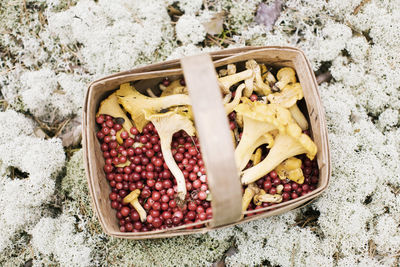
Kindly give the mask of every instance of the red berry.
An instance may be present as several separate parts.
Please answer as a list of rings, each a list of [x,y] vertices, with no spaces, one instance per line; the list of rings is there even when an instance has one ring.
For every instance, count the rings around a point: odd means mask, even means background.
[[[123,131],[120,133],[120,137],[123,139],[127,139],[129,136],[128,132],[124,131]]]
[[[122,125],[120,124],[114,124],[113,129],[116,131],[118,131],[122,129]]]
[[[103,123],[105,119],[103,115],[101,115],[96,118],[96,122],[99,124],[102,124]]]
[[[127,207],[122,207],[120,211],[121,215],[125,217],[129,215],[130,211],[131,210]]]
[[[105,173],[111,173],[113,170],[113,166],[109,164],[105,164],[107,165],[104,165],[104,169]]]
[[[177,219],[181,220],[183,219],[183,215],[182,211],[176,211],[175,213],[174,211],[173,218],[179,218]]]
[[[290,192],[292,190],[292,186],[288,183],[284,185],[283,191],[286,192]]]
[[[127,138],[124,142],[124,146],[127,147],[131,147],[134,143],[134,139],[133,139],[129,137],[130,138]]]
[[[154,201],[158,201],[161,197],[161,194],[159,192],[155,191],[152,193],[152,197],[151,197]]]
[[[139,132],[137,128],[136,127],[132,127],[130,130],[130,133],[134,135],[140,134],[139,133]]]
[[[271,182],[269,181],[265,181],[263,184],[263,188],[266,192],[270,190],[272,186]]]
[[[276,186],[280,184],[281,184],[281,182],[280,178],[274,178],[273,180],[273,184]]]
[[[257,100],[258,99],[257,95],[253,94],[250,96],[250,100],[253,102]]]
[[[104,138],[105,136],[103,132],[102,131],[98,131],[100,132],[96,132],[98,133],[96,134],[98,139],[100,139],[100,140]]]
[[[171,200],[169,201],[169,205],[171,208],[175,208],[177,205],[175,200]]]
[[[273,187],[269,190],[269,194],[272,194],[273,195],[277,193],[277,189],[274,187]]]
[[[164,195],[166,194],[162,195],[161,200],[161,202],[165,203],[169,202],[170,198],[169,199],[168,195]]]
[[[199,199],[201,200],[205,200],[207,197],[207,193],[203,191],[200,191],[198,194]]]
[[[186,214],[186,218],[188,218],[190,220],[194,220],[196,217],[196,213],[194,211],[190,211]]]
[[[277,173],[275,172],[277,171],[271,171],[269,174],[269,177],[270,175],[271,179],[274,179],[278,177]]]
[[[113,121],[111,120],[107,120],[106,123],[107,127],[112,128],[114,125]]]
[[[231,121],[230,120],[229,125],[231,130],[233,130],[237,127],[236,126],[235,122]]]
[[[201,187],[202,184],[200,180],[198,179],[194,181],[193,182],[192,184],[193,188],[197,189]]]
[[[175,161],[180,162],[184,159],[182,158],[184,158],[182,153],[176,153],[174,157],[175,159]]]
[[[290,199],[290,194],[287,192],[283,192],[282,195],[283,201],[286,201]]]

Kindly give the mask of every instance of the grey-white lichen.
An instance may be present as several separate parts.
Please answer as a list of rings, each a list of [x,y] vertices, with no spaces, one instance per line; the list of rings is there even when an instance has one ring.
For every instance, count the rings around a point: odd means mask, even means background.
[[[271,30],[254,20],[260,2],[270,4],[275,1],[243,0],[197,1],[157,1],[28,0],[24,1],[6,1],[0,5],[0,208],[0,265],[11,266],[26,264],[40,265],[139,266],[199,266],[222,260],[229,266],[261,265],[266,264],[286,266],[399,266],[400,229],[400,164],[400,131],[399,126],[400,92],[398,77],[400,70],[400,5],[392,0],[352,1],[328,0],[305,1],[295,0],[282,1],[282,10]],[[246,45],[289,45],[301,48],[307,55],[315,71],[328,71],[333,79],[320,85],[320,93],[326,114],[332,159],[332,178],[328,190],[310,206],[316,214],[312,222],[302,221],[306,209],[201,235],[156,240],[132,241],[110,238],[103,233],[91,205],[83,166],[81,150],[63,149],[59,138],[40,138],[34,132],[40,125],[31,118],[50,124],[71,118],[81,113],[83,96],[89,82],[102,76],[138,66],[197,53]],[[224,28],[220,36],[212,40],[205,33],[202,24],[209,14],[224,12]],[[175,18],[168,15],[169,4],[184,14]],[[25,173],[27,177],[14,177],[12,169]],[[235,247],[234,253],[223,254],[231,247]],[[66,162],[65,151],[70,157]]]

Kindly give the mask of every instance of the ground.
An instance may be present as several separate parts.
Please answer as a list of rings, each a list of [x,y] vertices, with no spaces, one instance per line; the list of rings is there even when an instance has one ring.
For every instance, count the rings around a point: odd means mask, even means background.
[[[209,0],[152,1],[104,0],[4,0],[0,4],[0,211],[0,266],[96,266],[200,266],[221,265],[236,266],[400,266],[400,166],[399,162],[400,144],[399,116],[400,100],[400,7],[397,0],[317,0],[313,1]],[[143,241],[130,241],[111,238],[103,234],[96,217],[93,213],[88,195],[80,142],[80,126],[83,97],[89,82],[106,75],[144,65],[196,53],[247,45],[287,45],[299,47],[306,53],[320,82],[319,90],[326,113],[332,160],[332,177],[328,190],[308,207],[273,217],[202,235]]]

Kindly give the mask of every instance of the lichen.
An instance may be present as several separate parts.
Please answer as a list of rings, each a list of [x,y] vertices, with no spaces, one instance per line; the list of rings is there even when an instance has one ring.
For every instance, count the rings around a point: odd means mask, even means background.
[[[283,1],[283,8],[271,29],[259,24],[254,20],[259,2],[273,2],[253,0],[186,1],[70,0],[28,0],[24,1],[8,1],[0,7],[0,194],[0,265],[11,266],[27,264],[42,265],[65,265],[76,262],[80,265],[207,266],[218,260],[223,260],[229,266],[261,265],[298,266],[395,266],[399,264],[400,182],[399,177],[400,130],[399,125],[400,95],[398,76],[400,71],[399,22],[400,10],[397,1],[383,0],[362,1],[320,0],[314,1],[292,0]],[[199,235],[156,240],[132,241],[110,238],[103,233],[92,207],[83,165],[82,150],[68,147],[63,150],[60,138],[41,139],[34,134],[39,126],[33,119],[47,123],[62,121],[81,113],[84,93],[89,82],[109,74],[160,61],[203,52],[219,50],[222,46],[240,47],[246,45],[287,45],[299,47],[304,51],[316,73],[328,72],[333,78],[321,84],[319,89],[326,115],[332,162],[332,176],[328,190],[310,206],[319,214],[313,223],[298,223],[298,217],[306,217],[306,208],[281,215]],[[212,41],[201,24],[213,14],[225,11],[223,32]],[[183,13],[171,18],[167,13],[170,4]],[[49,212],[49,204],[59,203],[58,212]],[[12,175],[14,169],[27,174],[25,178]],[[230,247],[235,247],[235,253],[224,254]],[[65,166],[65,151],[70,158]]]

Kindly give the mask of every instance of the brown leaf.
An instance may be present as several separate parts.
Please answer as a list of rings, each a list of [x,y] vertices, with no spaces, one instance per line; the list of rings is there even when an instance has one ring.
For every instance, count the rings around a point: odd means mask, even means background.
[[[223,30],[223,24],[225,16],[225,13],[223,12],[218,12],[220,13],[216,13],[209,21],[203,23],[203,27],[204,26],[206,32],[211,35],[219,35]]]
[[[258,7],[255,19],[256,24],[261,24],[265,26],[268,31],[272,30],[273,27],[276,21],[279,17],[282,9],[282,1],[280,0],[276,0],[275,2],[271,3],[268,5],[264,3],[261,3]]]
[[[68,123],[65,127],[62,132],[59,136],[61,138],[63,146],[65,147],[76,146],[80,143],[81,139],[82,125],[81,127],[82,118],[79,116],[77,116]]]

